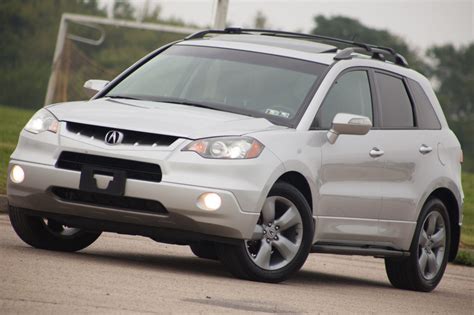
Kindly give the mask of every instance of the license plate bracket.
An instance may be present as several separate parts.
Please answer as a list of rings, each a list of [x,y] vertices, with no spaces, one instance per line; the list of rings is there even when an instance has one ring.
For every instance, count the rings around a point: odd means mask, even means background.
[[[79,188],[80,190],[88,192],[100,193],[105,194],[117,196],[123,196],[125,191],[126,181],[126,172],[121,170],[117,170],[94,166],[85,165],[82,167]],[[112,177],[113,179],[109,182],[107,187],[103,189],[98,187],[97,182],[95,175],[107,175]]]

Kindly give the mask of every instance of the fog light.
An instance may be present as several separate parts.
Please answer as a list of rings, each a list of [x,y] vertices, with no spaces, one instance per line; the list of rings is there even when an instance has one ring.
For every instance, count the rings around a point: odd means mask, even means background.
[[[218,194],[214,193],[204,193],[198,198],[198,202],[197,203],[198,207],[204,210],[214,211],[220,208],[222,203],[221,197]]]
[[[25,175],[24,170],[18,165],[14,165],[11,170],[10,174],[10,178],[14,183],[19,184],[23,182],[24,181]]]

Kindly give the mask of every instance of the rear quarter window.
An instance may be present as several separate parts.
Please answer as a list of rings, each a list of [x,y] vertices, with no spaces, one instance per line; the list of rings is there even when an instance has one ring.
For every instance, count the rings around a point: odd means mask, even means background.
[[[417,115],[417,121],[419,129],[441,129],[441,125],[434,109],[428,97],[419,83],[410,79],[408,80],[414,101]]]

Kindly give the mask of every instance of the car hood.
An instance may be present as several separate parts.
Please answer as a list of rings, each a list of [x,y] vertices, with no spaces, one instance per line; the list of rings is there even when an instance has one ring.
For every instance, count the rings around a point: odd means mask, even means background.
[[[285,129],[286,127],[275,125],[263,118],[255,118],[243,115],[209,109],[183,105],[158,102],[106,98],[88,101],[61,103],[47,107],[60,121],[68,121],[120,129],[133,130],[152,133],[171,135],[185,138],[194,139],[207,137],[233,135],[242,135],[259,131],[275,129]]]

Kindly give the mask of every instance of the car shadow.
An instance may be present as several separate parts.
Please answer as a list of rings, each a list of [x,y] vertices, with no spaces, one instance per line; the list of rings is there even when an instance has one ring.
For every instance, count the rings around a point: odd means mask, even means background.
[[[218,261],[203,259],[193,256],[171,255],[156,253],[117,252],[117,251],[91,250],[88,251],[75,253],[79,259],[92,259],[116,265],[131,266],[135,268],[150,269],[155,269],[165,270],[178,273],[182,272],[187,274],[202,275],[221,277],[227,277],[228,273]]]
[[[291,277],[288,283],[296,283],[306,285],[317,285],[334,286],[338,286],[338,287],[342,285],[346,286],[363,287],[370,287],[387,288],[394,289],[388,282],[382,282],[374,280],[343,275],[335,274],[304,269],[301,270]]]
[[[136,267],[166,270],[178,273],[182,272],[188,274],[213,276],[219,278],[234,278],[224,267],[219,261],[203,259],[192,256],[170,255],[164,255],[157,253],[147,253],[115,252],[98,251],[78,253],[78,255],[86,255],[91,258],[100,259],[110,263],[118,264],[133,265]],[[283,283],[289,284],[310,285],[341,286],[341,285],[358,287],[362,286],[384,288],[392,288],[392,286],[388,283],[361,278],[318,271],[303,269],[298,272],[287,281]]]
[[[190,253],[189,256],[154,253],[144,253],[125,251],[110,251],[102,249],[88,249],[90,250],[73,253],[64,253],[56,252],[55,255],[73,255],[76,261],[91,262],[91,261],[120,266],[139,268],[146,270],[165,270],[175,273],[183,273],[188,275],[209,276],[217,278],[234,279],[237,281],[243,281],[234,278],[224,267],[219,261],[197,258]],[[335,286],[373,287],[384,288],[392,288],[388,282],[383,282],[367,279],[305,269],[301,269],[282,285],[297,285],[310,286],[314,285]],[[40,251],[47,255],[51,255],[51,251]],[[29,248],[32,250],[39,251],[35,249]]]
[[[110,250],[106,250],[92,247],[86,250],[73,253],[54,252],[43,250],[35,249],[26,245],[20,245],[19,242],[13,241],[5,244],[2,246],[22,251],[34,251],[37,256],[48,256],[55,255],[65,257],[73,255],[75,260],[82,260],[85,262],[99,261],[103,263],[126,266],[151,270],[161,269],[176,273],[182,273],[198,275],[211,276],[217,278],[233,279],[240,281],[232,276],[219,261],[208,260],[195,257],[189,251],[189,255],[184,255],[180,254],[176,255],[163,254],[159,252],[138,252]],[[344,285],[358,287],[369,287],[388,288],[393,289],[391,285],[387,282],[379,281],[368,279],[312,270],[303,268],[282,284],[285,285],[314,285],[337,286]],[[0,220],[0,224],[5,222]]]

